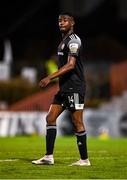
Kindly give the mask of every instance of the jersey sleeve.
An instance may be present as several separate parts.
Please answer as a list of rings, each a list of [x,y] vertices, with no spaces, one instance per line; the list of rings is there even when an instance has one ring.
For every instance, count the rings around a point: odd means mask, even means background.
[[[69,51],[68,55],[76,56],[76,58],[79,54],[79,51],[81,46],[81,42],[80,38],[76,39],[76,38],[72,39],[68,42],[68,44]]]

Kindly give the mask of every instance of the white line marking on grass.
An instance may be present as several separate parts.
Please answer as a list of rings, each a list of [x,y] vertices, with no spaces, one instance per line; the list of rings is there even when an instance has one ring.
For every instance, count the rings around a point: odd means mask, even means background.
[[[94,150],[96,151],[88,150],[88,152],[93,153],[107,153],[109,151],[104,150],[100,150],[98,151]]]
[[[90,159],[114,159],[114,157],[90,157]]]
[[[3,159],[1,160],[0,161],[1,162],[9,162],[14,161],[18,161],[18,159]]]
[[[112,159],[115,158],[111,156],[111,157],[106,156],[108,157],[96,157],[92,156],[94,157],[90,157],[90,159],[103,159],[101,160],[106,159]],[[64,160],[74,160],[76,158],[72,157],[64,157]],[[63,158],[59,157],[54,158],[57,160],[61,160]],[[78,159],[78,158],[77,157],[77,159]]]

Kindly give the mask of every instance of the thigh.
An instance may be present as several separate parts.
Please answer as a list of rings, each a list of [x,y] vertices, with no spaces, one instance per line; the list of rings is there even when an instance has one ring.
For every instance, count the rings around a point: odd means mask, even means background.
[[[48,125],[52,125],[56,124],[56,120],[57,118],[63,111],[64,110],[62,106],[57,104],[51,104],[51,105],[48,112],[46,119]]]
[[[74,110],[76,111],[71,111],[71,114],[73,122],[76,132],[80,132],[85,130],[85,127],[83,121],[83,110]]]

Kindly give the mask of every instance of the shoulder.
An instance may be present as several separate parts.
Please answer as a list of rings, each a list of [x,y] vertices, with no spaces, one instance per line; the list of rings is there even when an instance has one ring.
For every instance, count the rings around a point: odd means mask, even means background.
[[[73,43],[75,44],[79,44],[77,45],[81,46],[81,40],[79,36],[75,34],[71,34],[69,37],[69,39],[68,46]]]
[[[76,34],[74,33],[72,34],[68,37],[72,40],[80,40],[81,41],[80,37]]]

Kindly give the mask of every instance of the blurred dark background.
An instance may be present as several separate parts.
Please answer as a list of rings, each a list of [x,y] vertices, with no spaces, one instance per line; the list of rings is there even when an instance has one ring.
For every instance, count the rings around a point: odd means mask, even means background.
[[[32,128],[31,133],[37,133],[37,125],[38,127],[38,133],[46,131],[40,130],[42,119],[46,117],[44,115],[48,110],[55,93],[58,89],[58,81],[54,80],[47,88],[43,89],[39,88],[38,83],[40,79],[57,70],[57,48],[61,40],[61,35],[58,26],[58,16],[60,12],[71,12],[75,17],[76,24],[75,27],[75,33],[81,37],[83,44],[84,75],[86,79],[87,85],[85,104],[85,118],[89,134],[94,136],[101,134],[103,138],[108,138],[108,134],[112,136],[127,136],[127,34],[127,0],[43,0],[1,0],[0,3],[0,111],[7,111],[6,116],[3,115],[4,112],[0,112],[0,136],[9,135],[11,126],[11,123],[15,132],[29,134],[30,132],[25,132],[25,127],[23,118],[26,118],[26,126]],[[68,123],[61,126],[67,135],[67,127],[70,127]],[[29,121],[29,118],[34,118],[35,125],[33,124],[33,120]],[[71,118],[66,116],[63,120]],[[15,116],[11,113],[10,110],[14,112]],[[20,128],[16,127],[19,122]],[[32,113],[38,112],[36,116]],[[30,112],[30,117],[26,114]],[[43,114],[43,118],[42,118],[39,114]],[[15,125],[11,122],[17,122]],[[20,112],[22,112],[22,121],[21,116]],[[7,125],[5,129],[5,121]],[[21,128],[21,132],[17,131]],[[71,129],[68,129],[70,134]],[[18,119],[15,121],[15,117]]]
[[[88,86],[87,91],[87,95],[88,99],[98,99],[95,104],[99,102],[100,99],[104,99],[108,100],[113,95],[119,95],[127,89],[125,86],[127,77],[127,73],[124,73],[124,80],[122,84],[119,84],[123,78],[121,75],[124,70],[119,71],[120,78],[115,78],[118,74],[117,67],[121,67],[121,63],[126,63],[127,57],[127,1],[125,0],[52,0],[33,0],[29,1],[19,0],[5,0],[0,2],[0,62],[2,63],[4,59],[6,59],[7,55],[5,55],[5,42],[8,41],[11,45],[11,64],[10,62],[11,69],[9,81],[11,80],[11,85],[14,78],[18,78],[21,77],[23,67],[33,68],[38,72],[34,73],[37,74],[36,83],[38,83],[39,79],[45,76],[48,72],[46,65],[46,62],[50,59],[55,59],[58,45],[61,40],[61,35],[58,26],[58,17],[59,13],[64,11],[71,12],[75,17],[76,24],[75,27],[75,31],[81,38],[83,42],[83,56],[86,69],[86,77]],[[10,104],[15,101],[11,96]],[[1,100],[9,99],[2,96]],[[26,94],[16,99],[17,100],[27,95]],[[6,85],[1,84],[2,88]],[[122,65],[125,69],[126,65]],[[88,102],[88,106],[92,104]],[[118,83],[120,88],[117,87]]]
[[[84,51],[89,58],[89,61],[94,59],[98,60],[105,59],[108,61],[120,61],[127,56],[126,47],[127,49],[127,34],[126,36],[127,28],[127,0],[71,0],[67,1],[57,0],[52,1],[50,0],[33,0],[29,1],[19,0],[18,1],[14,0],[10,1],[9,0],[5,0],[0,2],[0,44],[1,46],[0,51],[1,51],[0,55],[2,60],[2,43],[7,37],[11,40],[13,51],[14,61],[21,61],[25,60],[34,62],[35,60],[49,58],[52,54],[56,53],[56,49],[60,39],[60,35],[57,22],[59,13],[62,11],[66,11],[71,12],[74,14],[76,21],[75,31],[76,31],[85,43]]]

